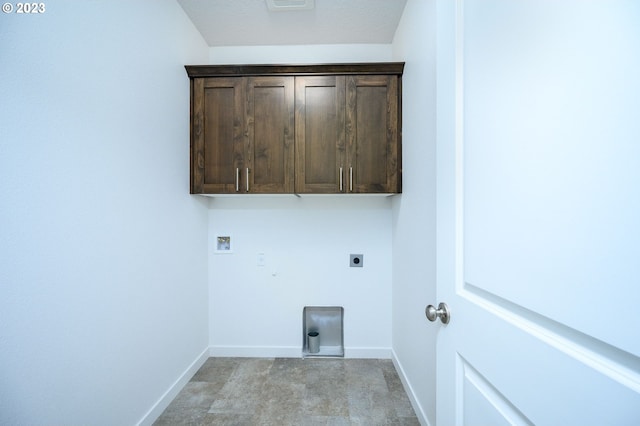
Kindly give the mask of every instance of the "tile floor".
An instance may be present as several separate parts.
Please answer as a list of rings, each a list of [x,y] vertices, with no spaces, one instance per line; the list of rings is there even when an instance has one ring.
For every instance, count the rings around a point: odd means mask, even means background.
[[[334,425],[420,425],[391,360],[381,359],[297,358],[209,358],[153,425],[235,425],[239,426]]]

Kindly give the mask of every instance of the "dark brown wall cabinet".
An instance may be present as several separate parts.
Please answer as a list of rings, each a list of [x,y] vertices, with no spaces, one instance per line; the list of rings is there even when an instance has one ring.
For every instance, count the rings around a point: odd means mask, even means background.
[[[376,63],[370,64],[298,65],[186,66],[191,82],[191,193],[216,194],[246,193],[295,194],[382,193],[401,193],[401,81],[404,63]]]

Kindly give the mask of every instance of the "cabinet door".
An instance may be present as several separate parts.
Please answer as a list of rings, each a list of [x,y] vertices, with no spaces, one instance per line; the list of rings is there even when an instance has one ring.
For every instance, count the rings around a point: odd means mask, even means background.
[[[399,138],[399,101],[398,80],[396,76],[377,75],[347,76],[347,93],[346,122],[348,166],[347,175],[348,191],[355,193],[392,193],[401,192],[400,167],[401,156]]]
[[[248,179],[245,191],[253,193],[293,193],[294,187],[294,77],[278,77],[247,77],[247,104],[246,115],[248,136],[246,149],[244,177]]]
[[[343,192],[346,188],[344,177],[344,173],[346,169],[345,142],[345,76],[306,76],[295,78],[295,94],[296,110],[295,114],[296,136],[296,168],[295,181],[296,193],[334,193]]]
[[[243,78],[198,78],[193,80],[192,93],[191,175],[191,193],[230,193],[237,192],[240,188],[240,172],[243,166],[242,161],[244,145],[244,124],[242,107],[244,96]]]

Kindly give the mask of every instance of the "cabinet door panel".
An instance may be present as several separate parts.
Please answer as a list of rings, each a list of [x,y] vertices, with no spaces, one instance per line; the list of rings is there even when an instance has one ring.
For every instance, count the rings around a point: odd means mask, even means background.
[[[344,183],[341,189],[341,181],[340,172],[345,170],[345,76],[308,76],[310,77],[296,77],[296,193],[337,193],[344,189]]]
[[[246,165],[249,169],[249,192],[266,193],[293,193],[294,142],[294,102],[293,77],[252,77],[247,79],[247,92],[248,96],[246,117],[248,130],[247,161]]]
[[[348,76],[347,81],[347,119],[348,163],[350,170],[349,183],[350,191],[358,193],[372,193],[399,192],[398,164],[399,160],[398,121],[399,110],[398,97],[398,84],[396,76]]]
[[[242,100],[244,96],[241,78],[210,78],[208,79],[198,79],[194,81],[194,114],[195,120],[193,132],[192,154],[196,159],[196,168],[192,167],[192,193],[224,193],[235,192],[239,184],[237,171],[242,167],[243,136],[243,123]]]

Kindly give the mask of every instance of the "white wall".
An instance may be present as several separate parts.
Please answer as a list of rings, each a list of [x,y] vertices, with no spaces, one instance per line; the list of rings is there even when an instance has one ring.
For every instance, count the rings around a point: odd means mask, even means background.
[[[302,329],[303,306],[344,306],[344,340],[346,357],[390,357],[391,331],[391,255],[390,202],[388,198],[288,196],[272,198],[213,199],[210,212],[210,271],[211,293],[210,338],[213,355],[300,357],[303,340]],[[232,254],[215,254],[215,237],[229,234],[232,238]],[[350,253],[364,254],[363,268],[349,267]],[[264,253],[264,266],[258,266],[258,253]]]
[[[435,67],[436,45],[436,1],[408,0],[393,43],[393,59],[406,61],[403,80],[403,195],[393,200],[393,349],[395,357],[407,382],[418,415],[423,422],[435,424],[436,333],[439,327],[426,321],[424,309],[427,304],[437,304],[435,284],[436,240],[435,228],[436,168],[435,158],[436,130],[436,78]]]
[[[260,46],[210,47],[210,63],[215,64],[281,64],[314,63],[343,63],[366,62],[383,62],[392,60],[392,49],[390,44],[345,44],[341,45],[322,45]]]
[[[183,64],[207,61],[209,50],[176,1],[47,1],[44,15],[0,14],[0,198],[0,424],[133,424],[139,421],[208,346],[206,202],[188,194],[189,86]]]
[[[384,198],[354,197],[319,197],[258,199],[251,197],[250,202],[218,198],[211,203],[210,222],[210,342],[213,354],[267,356],[300,356],[302,343],[302,310],[304,306],[336,305],[345,307],[345,356],[390,356],[391,340],[391,311],[389,301],[391,293],[391,232],[390,201]],[[210,47],[210,61],[214,64],[255,63],[293,63],[382,62],[391,60],[391,45],[320,45],[316,46],[272,46]],[[233,229],[234,239],[240,242],[232,255],[213,255],[214,232]],[[348,268],[349,253],[364,253],[366,265],[362,268]],[[263,268],[257,267],[257,252],[265,252],[268,264]],[[276,277],[270,276],[274,265],[278,269]]]
[[[302,313],[304,306],[343,306],[345,310],[344,338],[346,357],[391,357],[391,203],[389,199],[357,196],[335,197],[294,197],[258,198],[254,196],[244,199],[214,198],[210,206],[210,324],[210,342],[213,355],[246,356],[300,356],[302,348]],[[391,45],[321,45],[315,46],[252,46],[227,48],[221,47],[210,48],[210,59],[213,64],[254,63],[303,63],[382,62],[391,60]],[[231,232],[236,245],[233,255],[217,255],[213,254],[216,232]],[[361,269],[348,267],[350,253],[363,253],[366,265]],[[258,252],[265,252],[267,263],[263,268],[257,266]],[[270,275],[275,267],[276,277]]]

